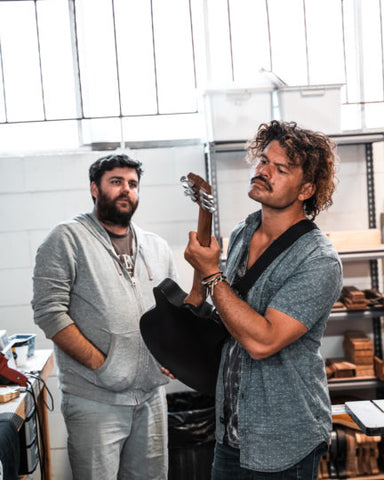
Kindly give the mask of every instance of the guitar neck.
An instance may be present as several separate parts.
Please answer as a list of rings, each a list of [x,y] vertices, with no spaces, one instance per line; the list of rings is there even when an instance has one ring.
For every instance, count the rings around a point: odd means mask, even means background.
[[[197,232],[197,237],[201,245],[207,247],[210,245],[211,236],[212,218],[212,214],[208,211],[200,207],[199,212]],[[186,303],[191,304],[197,307],[204,301],[206,296],[204,287],[201,283],[200,277],[195,270],[194,275],[192,289],[183,302]]]
[[[197,237],[201,245],[207,247],[210,245],[211,236],[212,218],[212,214],[208,211],[200,207],[199,211],[198,222],[197,233]]]

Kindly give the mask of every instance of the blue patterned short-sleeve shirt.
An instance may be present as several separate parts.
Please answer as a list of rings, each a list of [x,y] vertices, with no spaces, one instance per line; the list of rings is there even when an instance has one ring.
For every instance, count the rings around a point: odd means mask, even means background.
[[[279,310],[303,323],[309,330],[301,338],[272,356],[262,360],[253,360],[241,346],[241,371],[238,393],[238,439],[240,450],[240,462],[243,467],[258,471],[271,472],[287,469],[302,459],[323,441],[328,442],[332,427],[331,408],[324,363],[319,350],[329,314],[333,305],[340,295],[342,284],[342,266],[336,251],[328,238],[317,228],[305,234],[271,263],[248,292],[247,303],[263,316],[268,307]],[[232,232],[229,245],[226,274],[231,281],[245,272],[249,243],[261,220],[261,211],[251,215]],[[221,443],[225,435],[224,414],[224,370],[229,342],[223,349],[217,387],[216,404],[216,438]]]

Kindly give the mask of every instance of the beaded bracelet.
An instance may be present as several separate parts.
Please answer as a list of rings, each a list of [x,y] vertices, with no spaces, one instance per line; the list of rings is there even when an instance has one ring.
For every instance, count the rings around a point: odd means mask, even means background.
[[[203,280],[202,283],[206,288],[208,290],[211,297],[213,296],[215,287],[218,283],[223,282],[227,284],[227,285],[231,285],[230,284],[226,276],[219,272],[216,277],[211,278],[213,279],[207,280]]]

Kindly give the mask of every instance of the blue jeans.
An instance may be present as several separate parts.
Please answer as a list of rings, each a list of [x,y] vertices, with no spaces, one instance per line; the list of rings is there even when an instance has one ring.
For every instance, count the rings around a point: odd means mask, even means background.
[[[316,480],[318,477],[319,464],[322,456],[328,451],[328,445],[324,442],[314,449],[311,453],[298,463],[286,470],[279,472],[259,472],[240,467],[240,451],[229,446],[220,444],[216,442],[212,472],[212,480],[305,480]]]

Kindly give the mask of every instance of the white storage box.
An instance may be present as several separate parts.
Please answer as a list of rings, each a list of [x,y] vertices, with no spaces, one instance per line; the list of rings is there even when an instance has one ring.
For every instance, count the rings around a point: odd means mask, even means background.
[[[285,121],[295,121],[299,126],[329,134],[341,133],[341,84],[334,85],[296,86],[289,86],[278,88],[278,100],[281,119]]]
[[[239,88],[217,89],[209,89],[204,92],[202,96],[207,129],[207,141],[213,141],[248,140],[255,134],[258,128],[261,123],[270,122],[272,115],[272,87],[267,87]]]

